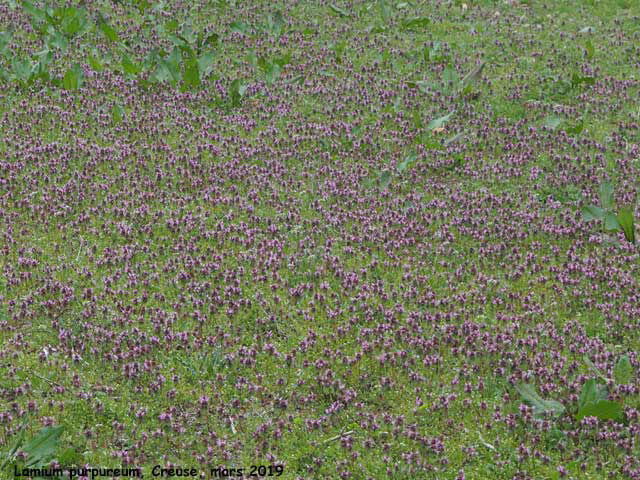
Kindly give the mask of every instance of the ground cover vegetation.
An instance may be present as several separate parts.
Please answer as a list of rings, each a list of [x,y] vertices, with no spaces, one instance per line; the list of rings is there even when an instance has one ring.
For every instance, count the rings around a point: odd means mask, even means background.
[[[631,0],[521,1],[204,1],[142,0],[53,2],[4,0],[0,2],[0,462],[2,478],[12,478],[17,467],[143,467],[147,477],[153,466],[234,469],[270,464],[270,473],[289,479],[559,479],[640,478],[640,431],[639,358],[640,282],[637,231],[640,136],[640,6]]]

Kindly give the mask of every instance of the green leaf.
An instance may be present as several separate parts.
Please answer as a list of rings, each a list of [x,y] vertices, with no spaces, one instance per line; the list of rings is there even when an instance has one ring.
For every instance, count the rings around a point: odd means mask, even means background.
[[[624,385],[631,384],[634,376],[633,368],[629,359],[628,355],[622,355],[619,359],[614,368],[614,378],[617,384]]]
[[[532,385],[524,383],[515,387],[518,392],[526,402],[532,405],[534,416],[538,417],[550,414],[553,416],[560,416],[564,412],[565,408],[562,404],[554,400],[546,400],[539,396]]]
[[[29,14],[37,21],[45,21],[46,17],[45,15],[45,11],[41,9],[36,7],[30,1],[24,0],[21,2],[24,11]]]
[[[12,61],[12,65],[13,73],[17,79],[24,83],[28,83],[31,78],[34,66],[31,60],[27,58],[21,60],[16,57]]]
[[[460,83],[464,86],[470,85],[476,81],[480,76],[485,64],[487,63],[483,61],[477,65],[469,72],[464,76]]]
[[[22,449],[28,456],[25,465],[27,467],[34,467],[43,466],[54,457],[56,451],[59,438],[63,430],[63,426],[56,426],[52,427],[46,427],[40,430]]]
[[[579,409],[582,408],[589,403],[594,403],[603,400],[607,400],[607,394],[606,387],[597,383],[593,378],[586,381],[582,388],[578,402]]]
[[[594,57],[595,53],[595,50],[593,45],[591,41],[589,39],[585,42],[586,58],[590,60]]]
[[[119,38],[118,33],[111,27],[102,14],[98,11],[98,17],[97,22],[98,28],[102,31],[106,38],[112,42],[118,42]]]
[[[442,56],[438,54],[442,45],[442,42],[436,40],[431,48],[425,47],[423,55],[426,62],[434,62],[439,59],[442,59]]]
[[[598,400],[600,401],[588,403],[578,410],[576,418],[578,421],[587,416],[594,416],[603,421],[610,420],[617,420],[623,418],[623,409],[621,404],[607,400]]]
[[[603,181],[599,187],[599,194],[601,205],[605,210],[612,210],[614,207],[614,189],[612,184],[607,181]]]
[[[121,104],[115,103],[112,108],[111,112],[112,116],[112,122],[117,125],[121,123],[124,117],[125,113],[125,111]]]
[[[446,90],[448,91],[452,88],[457,88],[459,81],[459,77],[457,72],[452,66],[449,65],[443,70],[442,81],[443,82]]]
[[[595,84],[595,78],[590,76],[583,76],[579,75],[575,72],[572,76],[571,81],[571,88],[575,88],[583,84],[591,86]]]
[[[185,68],[183,78],[183,83],[182,90],[186,91],[190,89],[194,89],[200,86],[200,76],[198,60],[194,57],[190,56],[185,59]]]
[[[563,121],[563,119],[557,116],[553,115],[552,115],[545,118],[544,125],[545,126],[553,130],[555,130]]]
[[[104,70],[104,66],[100,61],[95,54],[97,54],[97,51],[94,51],[94,54],[89,54],[87,58],[88,61],[90,66],[94,71],[99,72],[103,71]]]
[[[581,133],[583,131],[584,125],[584,119],[582,119],[577,123],[571,127],[566,128],[566,132],[569,134],[577,135]]]
[[[232,106],[238,106],[241,100],[244,96],[248,87],[246,83],[240,79],[236,79],[231,83],[230,90],[230,95]]]
[[[57,31],[51,35],[47,38],[46,42],[48,46],[52,47],[56,47],[63,51],[67,49],[68,45],[68,41],[66,37]]]
[[[603,220],[605,217],[605,211],[601,208],[597,206],[593,205],[589,205],[582,208],[583,218],[586,221],[590,221],[595,219],[599,220]]]
[[[405,158],[397,167],[398,172],[401,173],[409,167],[417,158],[417,154],[413,153],[409,154]]]
[[[630,207],[625,207],[620,210],[617,217],[617,220],[623,231],[626,239],[629,243],[635,244],[635,231],[633,211]]]
[[[204,78],[212,71],[215,58],[213,52],[205,52],[198,57],[198,66],[200,73],[201,78]]]
[[[605,231],[618,231],[623,230],[614,212],[608,211],[605,214],[604,225]]]
[[[427,128],[432,131],[433,130],[443,127],[444,124],[452,117],[455,112],[456,111],[451,111],[450,113],[446,115],[433,120],[428,124]]]
[[[235,21],[230,24],[230,28],[232,32],[241,33],[245,34],[244,33],[248,32],[250,27],[245,23],[239,21]]]
[[[388,170],[386,170],[381,173],[379,178],[380,184],[380,188],[385,189],[389,184],[391,180],[391,172]]]
[[[430,23],[430,19],[427,17],[417,17],[408,19],[402,22],[401,28],[404,30],[421,30],[426,29]]]
[[[142,71],[142,67],[132,62],[129,57],[125,54],[122,59],[121,64],[123,69],[126,74],[133,76],[137,75]]]
[[[331,11],[341,16],[345,16],[346,17],[350,16],[350,13],[343,9],[333,4],[332,3],[329,7]]]
[[[464,132],[461,132],[451,137],[444,142],[444,146],[447,146],[458,141],[459,140],[463,137]]]
[[[68,70],[65,74],[63,78],[62,85],[64,89],[69,90],[75,90],[79,89],[82,85],[83,81],[83,72],[81,66],[78,64]]]

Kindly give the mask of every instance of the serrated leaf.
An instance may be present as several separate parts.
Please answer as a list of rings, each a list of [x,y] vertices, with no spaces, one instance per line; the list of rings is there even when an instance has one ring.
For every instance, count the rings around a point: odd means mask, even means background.
[[[46,427],[40,430],[22,449],[28,456],[24,466],[31,467],[43,466],[45,463],[53,458],[56,452],[59,438],[63,430],[63,426],[55,426],[53,427]]]
[[[631,384],[633,379],[633,368],[629,359],[628,355],[622,355],[619,359],[614,368],[614,378],[617,384],[624,385]]]
[[[578,410],[576,418],[578,421],[586,417],[594,416],[603,421],[610,420],[617,420],[623,418],[623,409],[621,404],[607,400],[598,400],[600,401],[588,403]]]
[[[442,128],[446,123],[453,115],[456,111],[453,111],[448,114],[433,120],[428,124],[427,128],[432,131],[439,128]]]
[[[623,231],[626,239],[629,243],[635,244],[635,231],[633,211],[630,207],[625,207],[620,210],[617,217],[617,220]]]
[[[597,206],[593,205],[589,205],[582,208],[583,219],[586,221],[590,221],[595,219],[599,220],[603,220],[605,217],[605,211],[601,208]]]

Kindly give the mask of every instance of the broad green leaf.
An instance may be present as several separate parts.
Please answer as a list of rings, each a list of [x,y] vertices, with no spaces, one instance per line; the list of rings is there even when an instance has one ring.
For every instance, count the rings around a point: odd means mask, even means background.
[[[384,189],[388,186],[391,180],[391,173],[389,170],[385,170],[385,171],[381,173],[379,179],[381,188]]]
[[[469,72],[464,76],[460,83],[465,86],[469,85],[476,81],[480,76],[483,69],[486,63],[483,61],[477,65]]]
[[[118,34],[113,27],[112,28],[102,14],[98,11],[97,27],[102,31],[106,38],[112,42],[118,42],[119,38]]]
[[[63,430],[63,426],[56,426],[52,427],[46,427],[40,430],[22,449],[28,456],[24,466],[28,467],[35,467],[44,465],[54,457],[56,451],[59,438]]]
[[[430,19],[427,17],[417,17],[405,20],[402,24],[402,30],[423,30],[427,28],[430,23]]]
[[[64,89],[69,90],[75,90],[79,89],[82,85],[83,81],[83,72],[81,67],[78,63],[74,67],[69,69],[65,74],[63,78],[62,85]]]
[[[209,46],[214,47],[218,45],[219,41],[219,34],[215,33],[211,33],[205,37],[203,43],[202,41],[201,46]]]
[[[544,125],[545,126],[553,130],[555,130],[563,121],[563,119],[557,116],[553,115],[552,115],[545,118]]]
[[[442,126],[446,124],[446,123],[453,115],[456,111],[453,111],[446,115],[433,120],[428,124],[427,128],[432,131],[438,128],[444,127]]]
[[[575,88],[583,84],[587,85],[592,86],[595,84],[595,78],[590,76],[582,76],[575,73],[572,75],[571,82],[571,88]]]
[[[397,167],[398,172],[401,173],[409,167],[417,158],[417,154],[413,153],[409,154],[405,158]]]
[[[609,420],[620,420],[623,416],[623,409],[621,404],[607,400],[598,400],[600,401],[588,403],[578,410],[576,418],[579,421],[585,417],[592,416],[604,421]]]
[[[593,205],[589,205],[582,208],[583,218],[586,221],[590,221],[595,219],[600,220],[604,220],[605,216],[605,211],[601,208],[597,206]]]
[[[89,54],[87,58],[88,61],[90,66],[94,71],[99,72],[103,71],[104,70],[104,66],[100,61],[97,56],[93,54]],[[97,51],[93,53],[97,54]]]
[[[13,73],[17,79],[25,83],[27,83],[31,78],[34,66],[30,59],[26,58],[21,60],[16,57],[12,61],[12,67]]]
[[[179,24],[177,20],[173,19],[168,21],[164,24],[164,28],[166,32],[170,33],[175,32],[179,28]]]
[[[444,84],[446,89],[448,90],[452,88],[456,88],[459,82],[459,77],[457,71],[449,64],[444,70],[442,76],[442,80]]]
[[[49,47],[54,47],[58,48],[63,51],[67,50],[68,45],[68,41],[66,37],[57,31],[51,35],[47,38],[46,42]]]
[[[630,207],[625,207],[620,210],[617,217],[617,220],[623,231],[626,239],[629,243],[635,244],[635,229],[633,212]]]
[[[612,210],[614,207],[614,189],[612,184],[607,181],[603,181],[599,187],[599,195],[602,208],[606,210]]]
[[[451,137],[444,142],[444,146],[447,146],[458,141],[459,140],[463,137],[464,132],[461,132]]]
[[[605,214],[604,225],[605,231],[619,231],[622,229],[620,224],[615,214],[615,213],[608,211]]]
[[[526,402],[532,405],[534,412],[534,416],[538,417],[543,416],[546,414],[550,414],[554,416],[559,416],[564,412],[565,408],[562,404],[554,400],[545,400],[537,393],[532,385],[524,383],[515,387],[518,392]]]
[[[230,90],[230,95],[231,101],[233,106],[238,106],[241,100],[244,96],[248,87],[246,83],[240,79],[236,79],[231,83]]]
[[[427,63],[435,61],[442,58],[442,56],[438,54],[442,45],[442,42],[436,40],[431,48],[425,46],[424,54],[424,58]]]
[[[115,103],[112,108],[111,115],[112,113],[112,122],[117,125],[117,124],[121,123],[124,117],[125,111],[121,104]]]
[[[605,387],[597,383],[593,378],[586,381],[582,388],[579,398],[578,403],[578,407],[581,408],[590,403],[598,402],[598,401],[607,399],[607,392]]]
[[[41,9],[34,6],[31,2],[26,0],[22,0],[21,5],[22,3],[23,10],[30,15],[37,21],[45,21],[46,17],[45,15],[45,11]]]
[[[212,70],[215,59],[215,55],[211,52],[205,52],[198,57],[198,66],[200,73],[201,78],[205,78]]]
[[[142,67],[138,65],[131,61],[129,57],[125,54],[122,59],[121,64],[123,69],[125,73],[132,76],[136,76],[138,74],[142,71]]]
[[[580,134],[583,130],[584,126],[584,119],[581,119],[580,121],[573,126],[565,129],[568,134],[572,134],[576,135]]]
[[[594,57],[595,53],[595,49],[591,41],[589,39],[585,42],[586,57],[590,60]]]
[[[392,13],[390,8],[386,0],[378,0],[378,6],[381,17],[384,23],[388,23],[389,20]]]
[[[350,13],[343,9],[333,4],[332,3],[329,7],[331,11],[341,16],[350,16]]]
[[[185,60],[184,66],[185,66],[183,78],[183,83],[182,90],[185,91],[190,89],[194,89],[200,86],[200,75],[198,63],[197,58],[189,56]]]
[[[619,359],[614,368],[614,378],[617,384],[624,385],[631,384],[633,379],[633,368],[629,359],[628,355],[622,355]]]
[[[245,23],[239,21],[235,21],[230,24],[230,28],[232,32],[241,33],[245,34],[244,33],[248,32],[250,27]]]

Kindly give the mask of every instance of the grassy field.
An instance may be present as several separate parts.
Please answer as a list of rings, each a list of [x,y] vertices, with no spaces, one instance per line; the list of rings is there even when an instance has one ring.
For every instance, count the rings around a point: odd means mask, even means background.
[[[144,1],[43,3],[0,0],[0,478],[15,478],[26,469],[48,466],[78,473],[84,468],[138,468],[147,477],[329,479],[640,479],[640,252],[635,241],[640,165],[640,4],[632,0],[378,1]],[[94,478],[123,478],[105,470]]]

